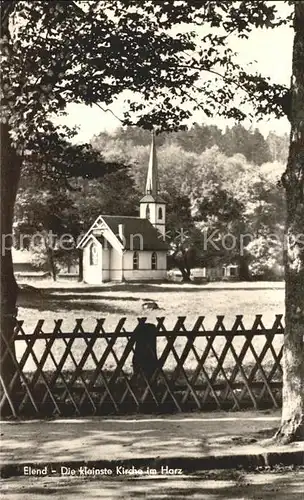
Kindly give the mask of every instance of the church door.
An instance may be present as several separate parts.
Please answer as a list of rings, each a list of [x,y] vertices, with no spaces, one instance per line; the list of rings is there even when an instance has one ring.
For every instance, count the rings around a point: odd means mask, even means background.
[[[102,269],[102,246],[94,241],[89,243],[87,257],[84,269],[84,277],[86,282],[90,284],[99,284],[103,282]]]

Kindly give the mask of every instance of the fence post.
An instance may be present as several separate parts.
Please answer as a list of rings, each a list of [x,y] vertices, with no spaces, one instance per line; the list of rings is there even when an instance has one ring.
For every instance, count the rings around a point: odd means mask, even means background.
[[[157,354],[156,349],[156,339],[157,329],[155,325],[150,323],[139,323],[134,330],[135,340],[135,348],[133,358],[133,373],[135,376],[143,373],[147,379],[150,379],[153,374],[157,368],[158,364]]]

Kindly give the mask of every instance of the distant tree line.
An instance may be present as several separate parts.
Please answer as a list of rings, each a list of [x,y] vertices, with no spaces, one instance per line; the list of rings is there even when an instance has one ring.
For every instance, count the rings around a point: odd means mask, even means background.
[[[195,124],[188,130],[181,130],[177,132],[168,133],[164,132],[158,136],[158,145],[161,146],[165,143],[172,142],[181,146],[184,151],[200,154],[211,147],[217,146],[221,152],[230,157],[236,154],[242,154],[248,162],[259,165],[269,162],[279,162],[285,164],[287,160],[289,139],[288,134],[279,135],[271,131],[265,139],[263,135],[258,129],[248,129],[239,124],[227,128],[223,131],[216,125]],[[146,146],[150,144],[150,135],[149,131],[133,127],[118,128],[114,134],[110,136],[112,140],[125,143],[130,142],[135,146]],[[109,141],[109,134],[105,132],[99,134],[92,139],[92,145],[99,149]]]

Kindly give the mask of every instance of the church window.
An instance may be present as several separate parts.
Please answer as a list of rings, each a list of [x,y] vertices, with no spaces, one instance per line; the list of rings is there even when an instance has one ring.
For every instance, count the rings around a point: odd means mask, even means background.
[[[93,243],[91,243],[89,250],[89,257],[90,265],[97,265],[98,263],[98,253],[96,245]]]
[[[161,207],[159,207],[158,212],[158,219],[161,220],[163,219],[163,211]]]
[[[156,252],[153,252],[151,258],[151,266],[152,270],[156,270],[157,268],[157,256]]]
[[[146,211],[146,217],[149,221],[150,219],[150,209],[149,204],[147,204]]]
[[[138,270],[139,266],[139,256],[137,251],[136,250],[133,254],[133,270]]]

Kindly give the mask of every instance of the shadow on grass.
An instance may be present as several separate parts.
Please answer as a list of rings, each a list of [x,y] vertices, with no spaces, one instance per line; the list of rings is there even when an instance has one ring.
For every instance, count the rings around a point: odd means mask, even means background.
[[[173,455],[176,450],[182,450],[187,438],[185,431],[178,434],[176,427],[171,431],[162,432],[158,427],[151,428],[149,422],[142,421],[136,428],[117,422],[117,424],[103,422],[100,418],[100,428],[93,427],[90,422],[78,423],[74,420],[59,423],[55,421],[40,422],[37,430],[29,423],[5,424],[2,430],[2,452],[9,455],[13,449],[15,455],[20,457],[20,462],[24,461],[26,452],[27,461],[35,459],[36,463],[52,463],[88,460],[114,460],[120,457],[131,465],[137,461],[145,460],[145,457],[165,456],[169,449]],[[209,450],[208,438],[201,438],[203,452],[207,454]],[[100,454],[96,451],[96,447],[100,447]]]
[[[69,300],[64,299],[52,300],[54,299],[45,298],[41,300],[41,298],[31,299],[25,297],[18,299],[17,306],[22,308],[33,309],[37,311],[51,311],[55,312],[68,311],[84,311],[115,314],[124,315],[128,313],[137,313],[137,311],[130,311],[114,305],[107,304],[104,300],[98,302],[91,302],[87,300],[75,300],[75,297]]]
[[[247,435],[243,436],[236,436],[231,438],[231,439],[234,444],[245,445],[253,443],[257,443],[264,440],[264,439],[268,439],[272,438],[275,434],[278,428],[279,427],[272,427],[274,428],[263,429],[255,432],[251,432]]]
[[[92,294],[91,288],[81,290],[81,292],[77,290],[69,290],[65,294],[66,289],[41,289],[33,287],[20,288],[18,295],[17,306],[40,311],[67,311],[75,310],[94,311],[104,313],[122,314],[131,313],[137,314],[140,311],[127,309],[114,305],[111,305],[107,302],[133,302],[138,304],[142,301],[154,301],[152,298],[128,296],[105,296],[102,294]],[[60,290],[59,294],[56,290]]]
[[[303,471],[278,474],[263,473],[256,474],[230,470],[226,471],[203,472],[181,476],[160,476],[154,477],[129,477],[125,476],[96,478],[92,477],[82,478],[78,477],[66,478],[41,478],[42,485],[32,484],[26,479],[19,480],[15,478],[7,480],[8,490],[4,496],[9,500],[19,498],[27,500],[37,494],[42,496],[55,494],[57,498],[94,500],[98,498],[102,500],[114,500],[124,498],[128,499],[135,498],[150,498],[148,500],[198,498],[205,500],[230,500],[234,499],[259,500],[274,500],[297,499],[303,497]]]
[[[188,283],[170,284],[166,282],[162,284],[160,283],[156,284],[138,283],[131,284],[131,283],[94,286],[87,285],[79,286],[71,286],[70,288],[57,286],[55,287],[42,287],[37,289],[40,290],[44,293],[46,292],[52,294],[57,292],[62,293],[70,291],[72,293],[78,293],[84,295],[94,292],[99,292],[99,293],[120,291],[133,293],[136,292],[152,292],[156,293],[169,292],[175,293],[180,291],[184,293],[196,293],[203,290],[216,292],[229,291],[264,291],[268,289],[276,289],[281,290],[282,288],[279,283],[276,287],[272,285],[261,287],[249,287],[243,285],[233,287],[225,286],[207,286],[204,284],[199,284],[191,283],[189,287]]]
[[[130,296],[126,296],[106,297],[102,295],[97,295],[88,294],[86,297],[86,294],[74,294],[73,292],[66,294],[60,294],[48,292],[43,294],[43,299],[55,301],[59,301],[59,300],[63,301],[84,300],[100,300],[105,301],[103,300],[110,301],[128,301],[137,302],[142,300],[141,297],[137,298]],[[144,298],[148,301],[149,299]]]
[[[273,498],[280,500],[300,498],[303,491],[303,485],[301,485],[301,478],[296,476],[289,478],[268,474],[259,478],[258,484],[255,480],[251,483],[255,476],[240,472],[239,477],[235,477],[234,471],[227,471],[223,478],[223,472],[218,470],[218,474],[212,479],[201,477],[190,476],[180,480],[178,478],[170,479],[163,485],[159,484],[157,488],[153,489],[149,498],[153,499],[170,498],[201,498],[207,500],[233,500],[237,498],[247,500],[253,500],[266,499],[273,500]],[[145,498],[144,492],[136,494],[138,497]],[[163,496],[166,492],[167,497]]]

